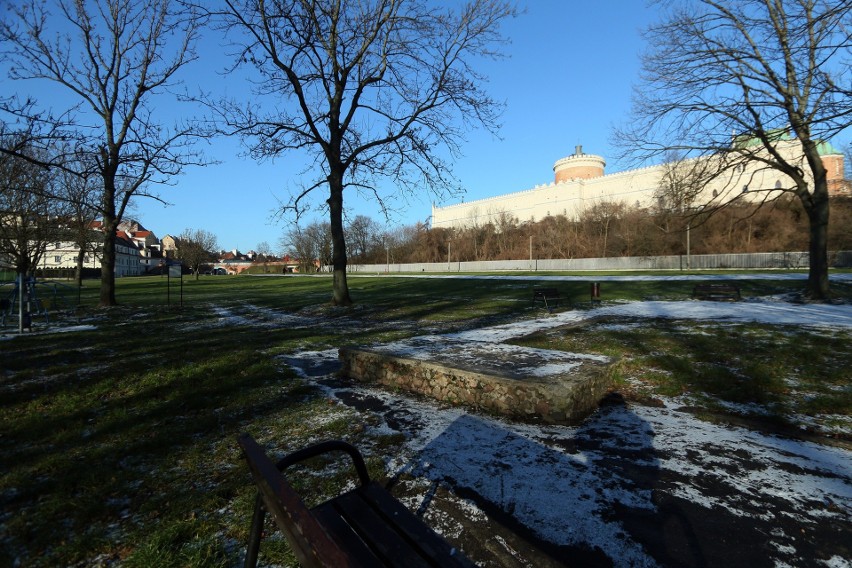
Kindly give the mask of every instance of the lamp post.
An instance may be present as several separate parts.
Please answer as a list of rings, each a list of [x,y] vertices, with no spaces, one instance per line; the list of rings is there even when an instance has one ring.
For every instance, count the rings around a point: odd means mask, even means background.
[[[686,264],[687,270],[690,270],[691,266],[690,250],[691,246],[690,237],[691,224],[691,220],[687,222],[686,239]]]
[[[533,267],[533,237],[531,234],[529,237],[529,250],[530,268],[532,271]]]

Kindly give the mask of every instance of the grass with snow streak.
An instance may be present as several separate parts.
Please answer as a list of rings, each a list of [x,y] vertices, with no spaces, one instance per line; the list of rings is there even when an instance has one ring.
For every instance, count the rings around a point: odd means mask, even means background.
[[[669,319],[637,320],[626,318],[608,318],[587,324],[538,334],[517,342],[524,345],[575,352],[600,353],[620,360],[615,370],[625,389],[633,389],[638,396],[684,396],[711,411],[769,419],[826,433],[852,435],[852,352],[848,348],[852,335],[850,331],[723,322],[682,321]]]
[[[353,278],[351,291],[357,305],[350,309],[329,307],[330,278],[288,278],[211,277],[183,281],[183,309],[178,309],[179,287],[159,277],[119,279],[117,296],[123,307],[97,311],[97,286],[89,282],[83,292],[83,311],[71,321],[53,320],[47,329],[36,317],[33,332],[17,337],[10,331],[0,344],[0,457],[5,468],[0,483],[0,566],[97,566],[118,562],[130,566],[235,566],[245,545],[254,492],[235,443],[238,432],[249,431],[278,455],[324,437],[342,437],[363,449],[377,478],[402,439],[371,430],[371,415],[332,403],[280,362],[278,356],[306,349],[332,349],[344,344],[368,344],[548,314],[540,305],[532,306],[531,289],[536,281],[423,280],[390,278]],[[667,392],[706,392],[706,405],[723,404],[713,381],[667,384],[678,362],[662,348],[657,358],[624,362],[623,373],[646,378],[646,383]],[[803,373],[788,373],[781,382],[823,411],[830,406],[820,396],[839,402],[834,420],[848,418],[847,384],[815,375],[814,384],[802,382]],[[674,282],[604,283],[604,299],[687,298],[694,284]],[[348,480],[347,472],[324,462],[316,472],[298,476],[300,487],[311,498],[319,498]],[[293,566],[294,559],[279,536],[272,536],[263,543],[264,562]],[[688,355],[688,345],[647,327],[648,340]],[[799,283],[742,283],[744,289],[777,294],[794,289]],[[586,283],[555,284],[579,305],[588,300]],[[828,350],[823,364],[849,370],[848,362],[831,363]],[[66,333],[52,333],[72,324],[86,324]],[[654,379],[654,365],[671,367]],[[768,391],[783,404],[785,392]],[[779,388],[770,368],[768,383]],[[788,356],[787,367],[801,364]],[[697,352],[711,351],[696,342]],[[767,336],[762,343],[782,342]]]

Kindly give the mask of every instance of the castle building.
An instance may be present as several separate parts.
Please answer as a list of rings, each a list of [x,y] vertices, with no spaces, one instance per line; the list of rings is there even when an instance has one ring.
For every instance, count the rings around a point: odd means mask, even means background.
[[[757,201],[777,197],[783,190],[793,187],[792,180],[777,170],[769,168],[757,159],[744,162],[738,152],[684,160],[609,174],[605,173],[606,159],[597,155],[584,153],[581,146],[576,146],[574,154],[556,161],[553,167],[555,181],[526,190],[483,199],[440,207],[433,205],[431,227],[436,228],[458,228],[487,225],[509,214],[521,222],[541,220],[546,217],[562,215],[574,220],[593,207],[605,203],[619,203],[630,207],[647,208],[658,207],[674,209],[695,208],[723,203],[736,198]],[[827,142],[820,142],[819,151],[827,171],[830,196],[850,195],[850,182],[844,179],[844,155]],[[803,157],[796,158],[798,144],[788,137],[779,137],[775,149],[789,158],[803,161]],[[734,139],[733,149],[754,146],[754,141]]]

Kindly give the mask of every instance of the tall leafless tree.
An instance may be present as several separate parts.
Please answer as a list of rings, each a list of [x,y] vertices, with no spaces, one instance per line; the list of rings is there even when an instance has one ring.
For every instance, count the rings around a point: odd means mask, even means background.
[[[180,3],[167,0],[101,0],[84,2],[71,0],[24,0],[10,2],[0,21],[0,53],[9,67],[10,78],[53,87],[52,104],[66,105],[58,119],[52,119],[48,111],[39,111],[9,100],[3,109],[26,120],[51,123],[61,119],[62,127],[50,137],[60,137],[76,155],[87,154],[91,159],[74,162],[91,165],[92,170],[73,172],[83,177],[100,179],[98,209],[103,221],[102,274],[100,300],[102,306],[115,305],[115,232],[130,201],[138,197],[156,197],[151,191],[152,185],[167,183],[187,166],[202,161],[193,145],[199,132],[192,124],[177,124],[171,128],[163,126],[159,118],[178,71],[196,58],[194,49],[199,23]],[[55,160],[48,165],[68,167],[63,160]],[[153,100],[163,101],[156,113]]]
[[[383,207],[379,179],[391,180],[395,191],[453,191],[454,185],[450,165],[438,148],[448,148],[451,155],[456,155],[468,127],[482,126],[495,131],[500,106],[484,90],[485,77],[473,67],[478,58],[498,56],[495,47],[503,41],[499,31],[500,23],[514,14],[514,7],[501,0],[474,0],[457,10],[426,0],[223,0],[226,8],[217,16],[239,45],[235,67],[246,65],[258,72],[252,102],[216,102],[228,132],[243,136],[253,156],[268,159],[289,151],[303,151],[314,161],[308,178],[287,206],[299,212],[315,189],[325,188],[333,242],[333,304],[351,304],[346,277],[347,256],[344,223],[344,190],[366,191]]]
[[[92,170],[78,161],[92,158],[83,154],[72,160],[73,152],[63,152],[64,161],[56,176],[57,181],[50,198],[63,203],[64,214],[61,223],[63,230],[63,240],[72,241],[77,249],[75,280],[79,290],[82,284],[86,256],[99,256],[103,238],[95,228],[98,215],[99,180],[94,176],[79,174]],[[56,168],[51,167],[55,172]]]
[[[827,173],[820,155],[820,145],[848,127],[852,113],[850,50],[852,43],[852,0],[663,0],[657,3],[668,9],[663,22],[648,28],[649,49],[643,60],[643,75],[636,91],[630,126],[616,133],[633,156],[642,159],[658,157],[673,149],[688,157],[705,157],[713,166],[704,173],[709,181],[754,164],[785,174],[789,182],[780,187],[756,188],[765,198],[783,193],[795,194],[809,217],[810,269],[806,292],[812,298],[826,298],[829,293],[827,242],[829,215]]]
[[[356,215],[349,223],[346,228],[347,240],[348,246],[350,253],[348,256],[355,258],[359,262],[366,263],[369,256],[372,252],[380,247],[381,241],[381,227],[372,219],[364,215]]]
[[[14,141],[5,141],[4,146],[8,148],[17,148],[15,155],[0,152],[0,255],[19,275],[28,276],[33,273],[49,245],[59,238],[57,219],[65,212],[60,209],[62,203],[50,197],[54,180],[51,171],[38,164],[49,159],[31,148],[29,149]]]

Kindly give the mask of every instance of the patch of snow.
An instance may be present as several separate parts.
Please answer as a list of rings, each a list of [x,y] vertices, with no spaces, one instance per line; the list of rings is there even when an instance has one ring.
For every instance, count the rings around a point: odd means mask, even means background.
[[[778,555],[769,560],[779,566],[794,562],[809,531],[826,522],[848,524],[852,501],[852,451],[769,435],[750,430],[702,421],[679,407],[690,403],[688,396],[662,397],[663,407],[624,406],[604,407],[578,427],[522,424],[471,414],[467,410],[358,384],[344,386],[307,371],[327,394],[349,405],[361,401],[384,421],[374,428],[379,432],[404,432],[406,439],[402,451],[387,460],[389,478],[406,472],[424,481],[421,485],[424,495],[434,483],[444,484],[506,512],[546,541],[559,545],[581,545],[603,549],[616,566],[656,566],[656,562],[613,512],[622,509],[657,512],[656,493],[683,500],[708,511],[759,524],[770,548]],[[445,335],[423,337],[376,348],[389,350],[404,349],[409,355],[443,349],[478,349],[484,359],[506,355],[508,351],[522,356],[526,349],[502,344],[509,339],[577,322],[600,315],[802,325],[836,329],[852,329],[852,305],[782,304],[778,302],[654,302],[613,304],[588,311],[571,311],[509,324]],[[284,360],[300,363],[301,369],[326,369],[337,360],[336,350],[295,353]],[[546,358],[542,368],[552,370],[570,364],[563,354],[536,353]],[[836,556],[822,563],[833,567],[850,566],[848,559]],[[754,413],[750,405],[733,409]]]

